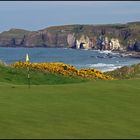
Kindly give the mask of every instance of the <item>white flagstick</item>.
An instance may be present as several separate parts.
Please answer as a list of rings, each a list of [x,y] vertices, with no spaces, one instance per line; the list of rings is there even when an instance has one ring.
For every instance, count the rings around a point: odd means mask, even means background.
[[[28,88],[30,88],[30,75],[29,70],[30,70],[28,65],[27,69],[28,73],[27,77],[28,79]],[[29,57],[27,53],[26,56],[26,62],[29,62]]]
[[[28,88],[30,88],[30,78],[29,67],[28,68]]]

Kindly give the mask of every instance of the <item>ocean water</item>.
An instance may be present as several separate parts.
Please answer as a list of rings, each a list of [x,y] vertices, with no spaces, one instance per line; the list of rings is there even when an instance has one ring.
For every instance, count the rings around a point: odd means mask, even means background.
[[[25,57],[27,52],[29,54],[29,58],[31,62],[63,62],[74,66],[79,69],[82,68],[95,68],[102,71],[110,71],[121,67],[126,65],[130,65],[140,63],[140,59],[136,58],[134,58],[122,57],[122,54],[117,53],[113,53],[110,51],[89,50],[84,50],[80,49],[76,50],[77,49],[59,48],[0,48],[0,60],[5,62],[5,63],[9,64],[13,63],[17,61],[25,61]]]

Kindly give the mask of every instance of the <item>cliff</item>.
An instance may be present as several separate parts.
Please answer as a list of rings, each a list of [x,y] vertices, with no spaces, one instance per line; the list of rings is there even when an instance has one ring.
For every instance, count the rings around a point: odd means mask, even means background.
[[[130,22],[132,23],[123,24],[119,24],[99,25],[71,25],[59,26],[49,27],[41,30],[35,31],[28,31],[20,29],[12,29],[8,31],[2,32],[0,35],[0,46],[3,47],[8,47],[6,46],[13,47],[66,47],[80,49],[90,49],[111,50],[125,50],[140,51],[140,22]]]

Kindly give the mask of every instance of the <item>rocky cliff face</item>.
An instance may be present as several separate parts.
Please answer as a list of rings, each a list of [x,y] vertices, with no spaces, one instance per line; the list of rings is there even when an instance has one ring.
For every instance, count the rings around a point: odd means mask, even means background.
[[[67,39],[68,47],[72,48],[76,48],[76,38],[74,34],[75,33],[71,34],[68,34]]]
[[[76,40],[76,48],[79,49],[90,49],[90,44],[89,46],[90,41],[88,36],[86,36],[82,35],[79,39]]]
[[[4,32],[0,34],[0,46],[4,47],[8,46],[15,47],[66,47],[80,49],[90,49],[111,50],[119,50],[123,49],[127,50],[140,51],[140,22],[136,22],[134,23],[130,23],[123,25],[117,24],[119,25],[100,25],[96,26],[92,25],[72,25],[60,26],[50,27],[42,30],[36,31],[31,32],[29,31],[18,29],[12,29],[8,31]]]

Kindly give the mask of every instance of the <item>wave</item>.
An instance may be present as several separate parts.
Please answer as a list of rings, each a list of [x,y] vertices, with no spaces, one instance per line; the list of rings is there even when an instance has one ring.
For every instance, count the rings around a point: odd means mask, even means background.
[[[123,66],[115,66],[113,67],[112,67],[105,69],[102,70],[103,72],[112,71],[118,68],[121,68]]]
[[[106,53],[104,54],[112,53],[112,52],[108,50],[103,50],[105,51],[101,50],[103,51],[99,51],[99,53]]]
[[[123,57],[128,56],[132,56],[134,54],[129,53],[131,54],[121,54]]]
[[[96,64],[89,64],[90,69],[91,68],[95,68],[104,72],[109,71],[115,70],[115,69],[123,67],[121,65],[109,64],[102,63],[98,63]]]
[[[82,64],[76,64],[75,66],[80,69],[81,68],[94,68],[98,70],[101,70],[103,72],[115,70],[115,69],[123,67],[122,66],[122,65],[108,64],[102,63],[98,63],[96,64],[84,64],[86,65]]]
[[[103,51],[98,51],[99,53],[104,54],[114,54],[112,55],[120,54],[120,53],[109,51],[111,50],[101,50]]]
[[[86,64],[87,66],[92,67],[106,67],[111,66],[109,67],[114,66],[116,65],[112,64],[108,64],[102,63],[99,63],[95,64]]]

